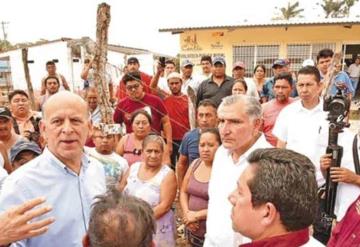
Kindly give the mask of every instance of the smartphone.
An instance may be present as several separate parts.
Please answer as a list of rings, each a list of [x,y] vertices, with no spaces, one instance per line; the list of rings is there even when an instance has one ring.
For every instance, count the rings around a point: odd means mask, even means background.
[[[167,58],[163,57],[159,57],[159,60],[161,67],[165,68],[165,59]]]

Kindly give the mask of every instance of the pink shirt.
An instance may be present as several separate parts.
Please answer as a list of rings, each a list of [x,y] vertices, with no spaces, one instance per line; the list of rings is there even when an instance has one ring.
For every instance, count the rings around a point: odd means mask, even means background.
[[[263,111],[263,131],[266,139],[271,145],[276,146],[277,142],[277,139],[272,133],[276,120],[281,110],[286,106],[293,102],[296,99],[290,98],[289,99],[286,103],[281,104],[275,99],[273,99],[266,103],[262,105]]]

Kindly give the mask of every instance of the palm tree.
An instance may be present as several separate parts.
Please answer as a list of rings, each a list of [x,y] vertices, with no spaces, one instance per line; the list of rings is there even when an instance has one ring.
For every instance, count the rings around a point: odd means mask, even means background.
[[[328,0],[323,0],[323,4],[321,4],[321,6],[325,12],[325,18],[330,18],[328,17],[336,18],[343,17],[343,9],[345,2],[346,1]]]
[[[353,7],[358,0],[344,0],[345,4],[343,12],[346,17],[349,17],[351,7]]]
[[[334,18],[349,17],[350,11],[350,10],[355,4],[358,0],[323,0],[323,4],[320,5],[323,9],[325,13],[325,18],[329,18],[330,17]]]
[[[288,20],[292,18],[299,17],[304,17],[299,14],[305,10],[301,8],[299,10],[299,1],[294,2],[296,3],[291,4],[289,1],[286,7],[284,7],[280,8],[280,15],[272,19],[277,20]]]

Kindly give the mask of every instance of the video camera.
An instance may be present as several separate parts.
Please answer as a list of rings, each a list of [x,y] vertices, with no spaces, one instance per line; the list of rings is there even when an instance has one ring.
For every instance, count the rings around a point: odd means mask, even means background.
[[[329,120],[331,124],[332,123],[337,123],[342,125],[346,123],[342,122],[349,112],[350,106],[350,101],[345,95],[341,89],[337,89],[337,91],[336,95],[328,95],[324,97],[324,99],[323,110],[329,112],[327,120]],[[341,127],[345,127],[345,124],[344,126]]]
[[[339,87],[337,89],[337,93],[334,95],[326,95],[324,98],[323,110],[328,112],[327,120],[329,121],[329,132],[328,145],[326,151],[327,154],[331,154],[331,167],[340,167],[343,154],[343,147],[338,144],[338,134],[342,132],[344,128],[350,126],[344,118],[348,115],[350,107],[350,101]],[[327,170],[325,190],[321,189],[320,192],[320,202],[321,208],[318,216],[314,224],[314,237],[326,244],[330,237],[333,224],[332,224],[336,217],[334,213],[337,189],[337,182],[333,182],[331,179],[329,169]],[[323,191],[325,197],[323,199]]]

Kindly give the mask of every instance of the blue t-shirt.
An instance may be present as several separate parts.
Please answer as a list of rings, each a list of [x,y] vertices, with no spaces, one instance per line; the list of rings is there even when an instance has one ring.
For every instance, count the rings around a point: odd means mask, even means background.
[[[263,86],[263,89],[260,96],[262,97],[266,97],[268,101],[276,97],[275,96],[273,91],[274,81],[274,77],[272,77],[265,81],[265,82]],[[292,91],[290,96],[295,98],[296,96],[297,98],[298,94],[296,88],[296,82],[297,81],[293,80]]]
[[[198,158],[199,158],[199,149],[198,147],[199,143],[199,139],[200,133],[198,128],[195,129],[190,131],[189,131],[186,133],[181,143],[179,151],[181,155],[187,156],[188,158],[189,166],[192,162],[192,161]]]

